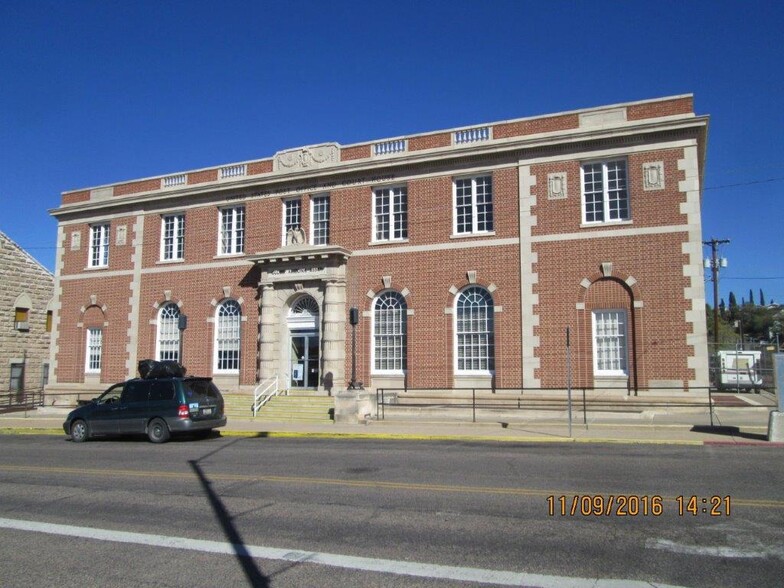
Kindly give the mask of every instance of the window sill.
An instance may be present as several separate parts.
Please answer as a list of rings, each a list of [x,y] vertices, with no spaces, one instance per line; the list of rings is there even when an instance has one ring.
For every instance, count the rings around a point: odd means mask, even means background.
[[[156,261],[156,265],[164,265],[173,264],[184,263],[184,259],[169,259],[165,260],[160,260]]]
[[[373,241],[368,243],[368,246],[375,246],[392,245],[405,244],[409,243],[409,239],[408,238],[404,239],[396,239]]]
[[[610,221],[590,223],[581,223],[579,227],[583,229],[590,228],[597,228],[619,226],[632,225],[634,221],[630,220],[626,220],[622,221]]]
[[[496,236],[496,231],[490,231],[488,232],[478,232],[470,233],[454,234],[450,235],[450,239],[463,239],[467,238],[488,237],[492,237]]]
[[[110,267],[108,265],[105,265],[101,266],[88,266],[84,268],[84,271],[95,271],[106,270]]]
[[[240,253],[217,254],[212,258],[215,259],[223,259],[240,258],[245,256],[246,255],[245,251]]]

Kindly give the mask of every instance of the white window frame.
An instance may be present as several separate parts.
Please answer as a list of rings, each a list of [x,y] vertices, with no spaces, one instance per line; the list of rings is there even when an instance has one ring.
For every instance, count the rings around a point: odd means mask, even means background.
[[[494,199],[494,185],[492,172],[469,176],[457,177],[453,179],[453,235],[457,236],[494,234],[495,230]],[[469,205],[470,225],[468,229],[462,227],[460,208],[466,206],[465,204],[459,205],[458,200],[459,183],[470,182],[470,197],[471,201]],[[478,204],[478,181],[489,180],[489,200]],[[480,222],[480,215],[484,220]]]
[[[241,332],[242,312],[241,305],[236,300],[228,299],[217,305],[215,313],[215,325],[213,347],[214,351],[213,372],[221,374],[238,374],[240,370],[241,348]],[[236,352],[236,357],[221,360],[221,352]],[[235,310],[230,314],[223,312],[230,307]],[[221,367],[226,363],[232,363],[233,367]]]
[[[90,239],[88,255],[88,267],[92,268],[107,267],[109,263],[109,244],[110,224],[106,223],[90,225]]]
[[[281,229],[282,236],[281,240],[284,247],[287,243],[287,234],[290,229],[302,229],[302,201],[301,197],[283,199],[281,225]]]
[[[612,309],[596,309],[592,311],[592,323],[593,371],[595,376],[628,376],[628,339],[629,335],[628,320],[628,312],[624,309]],[[600,320],[599,315],[609,315],[616,314],[622,316],[623,332],[614,334],[604,334],[604,338],[616,338],[616,343],[609,348],[605,345],[601,346],[598,340],[599,336],[598,329]],[[600,347],[613,351],[616,357],[612,359],[604,360],[617,364],[617,367],[608,368],[600,365]]]
[[[180,261],[184,259],[185,218],[185,215],[181,213],[171,214],[163,215],[161,221],[161,235],[160,260],[165,261]],[[168,228],[170,223],[171,229]]]
[[[103,331],[99,328],[86,328],[85,374],[97,374],[101,372],[102,362]]]
[[[624,158],[612,158],[614,159],[596,160],[583,162],[581,166],[581,184],[582,224],[587,225],[599,225],[630,222],[632,217],[631,204],[629,188],[628,161]],[[601,166],[601,192],[594,190],[588,192],[586,184],[587,167]],[[602,220],[589,219],[588,203],[587,199],[589,195],[600,194],[601,200],[601,209],[592,210],[592,215],[601,212]],[[614,180],[610,179],[610,167],[621,163],[623,167],[623,189],[613,185]],[[625,202],[625,215],[613,210],[612,202]],[[615,197],[619,193],[623,194],[622,200]],[[593,201],[591,205],[597,205]]]
[[[245,237],[245,206],[239,206],[227,207],[219,209],[218,222],[218,255],[239,255],[244,253]]]
[[[371,373],[379,375],[404,375],[407,370],[407,303],[403,295],[393,290],[384,290],[373,300],[372,311],[372,320]],[[379,323],[379,312],[398,313],[398,315],[386,319],[386,325],[392,325],[393,333],[378,333]],[[382,299],[394,298],[399,306],[395,309],[388,307],[379,309]],[[379,358],[379,351],[383,349],[387,351],[392,351],[393,355],[391,360],[387,358]],[[377,366],[377,360],[390,362],[394,364],[393,368]]]
[[[454,368],[456,375],[493,375],[495,371],[495,303],[491,293],[486,289],[480,286],[473,285],[465,288],[459,292],[455,298],[453,310],[454,317],[453,326],[453,346]],[[461,300],[474,292],[481,293],[484,299],[489,301],[489,305],[484,306],[485,310],[485,325],[489,325],[489,329],[472,331],[460,330],[460,316],[459,309]],[[461,350],[471,344],[465,341],[461,342],[461,335],[480,339],[485,336],[486,341],[473,343],[474,348],[481,352],[469,358],[461,354]],[[461,362],[472,361],[474,360],[486,364],[477,368],[461,368]],[[481,316],[472,318],[473,321],[482,320]]]
[[[372,194],[372,242],[399,242],[408,240],[408,201],[406,184],[374,188]],[[386,209],[379,212],[379,199],[386,199]],[[384,225],[386,229],[385,234],[379,236],[379,232]]]
[[[180,310],[178,305],[172,302],[168,302],[159,308],[156,332],[156,357],[159,361],[164,360],[180,361],[179,353],[181,332],[178,327],[179,323]]]
[[[330,200],[329,195],[324,194],[311,197],[310,210],[310,239],[311,245],[328,245],[330,241]],[[320,238],[323,232],[324,238]]]

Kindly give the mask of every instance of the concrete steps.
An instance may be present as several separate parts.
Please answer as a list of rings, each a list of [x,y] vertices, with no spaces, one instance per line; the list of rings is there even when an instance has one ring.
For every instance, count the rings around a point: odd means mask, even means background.
[[[258,419],[274,421],[297,422],[312,422],[329,423],[333,422],[334,406],[334,401],[333,397],[300,395],[274,396],[257,414]]]
[[[223,393],[224,403],[224,413],[229,419],[233,418],[251,418],[253,415],[252,411],[253,397],[246,394],[229,394]]]

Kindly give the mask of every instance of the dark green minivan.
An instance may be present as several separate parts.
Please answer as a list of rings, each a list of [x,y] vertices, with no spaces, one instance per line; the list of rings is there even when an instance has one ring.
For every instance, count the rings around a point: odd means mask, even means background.
[[[95,436],[145,434],[152,443],[166,442],[172,434],[191,433],[206,437],[212,429],[225,426],[227,421],[224,411],[224,401],[220,392],[210,378],[194,377],[165,377],[150,379],[134,379],[112,386],[98,397],[70,412],[63,424],[64,431],[74,442],[81,442]]]

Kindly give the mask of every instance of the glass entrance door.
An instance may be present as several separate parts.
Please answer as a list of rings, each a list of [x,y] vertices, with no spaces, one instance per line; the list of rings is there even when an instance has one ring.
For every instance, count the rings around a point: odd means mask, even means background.
[[[319,338],[318,333],[311,332],[307,333],[296,333],[291,335],[290,364],[291,381],[289,385],[293,388],[304,388],[317,389],[319,382]]]

